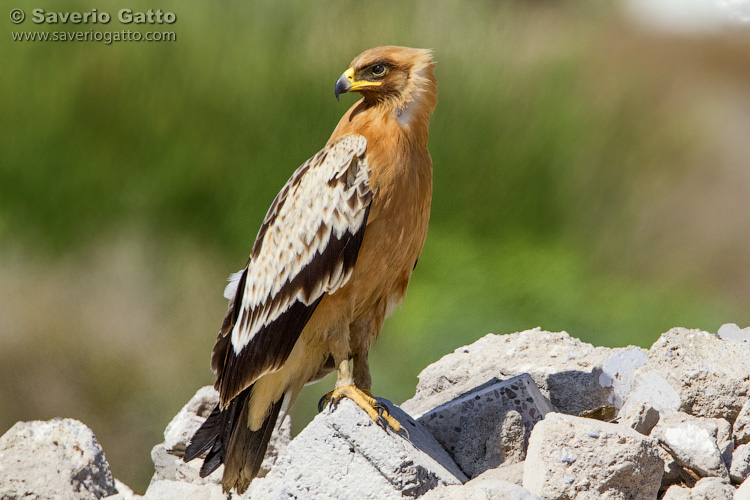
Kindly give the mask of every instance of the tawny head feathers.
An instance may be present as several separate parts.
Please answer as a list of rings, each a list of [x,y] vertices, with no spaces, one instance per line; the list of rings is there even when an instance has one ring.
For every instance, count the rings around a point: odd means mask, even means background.
[[[434,75],[434,63],[431,50],[394,46],[383,46],[367,50],[352,60],[348,70],[340,77],[335,86],[336,97],[343,92],[358,92],[363,95],[366,105],[383,105],[397,109],[407,108],[412,102],[419,101],[428,113],[432,112],[436,104],[437,85]]]

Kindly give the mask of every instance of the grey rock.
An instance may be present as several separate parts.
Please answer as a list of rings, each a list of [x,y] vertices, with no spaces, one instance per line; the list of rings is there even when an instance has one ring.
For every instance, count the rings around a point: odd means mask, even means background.
[[[730,324],[725,324],[720,327],[717,333],[719,337],[725,340],[732,340],[739,341],[750,342],[750,328],[740,329],[737,324],[729,323]]]
[[[491,480],[496,480],[508,482],[521,486],[523,485],[524,462],[519,462],[517,463],[506,463],[496,468],[487,470],[475,478],[472,479],[465,484],[471,484],[482,481]]]
[[[649,404],[640,401],[636,401],[628,404],[623,407],[618,414],[619,422],[632,428],[638,432],[648,436],[659,421],[659,412]]]
[[[742,406],[740,411],[734,423],[733,430],[733,438],[736,446],[744,444],[750,443],[750,399],[747,399]]]
[[[719,447],[719,428],[722,424],[719,419],[699,418],[680,412],[663,416],[651,434],[670,453],[679,464],[694,471],[701,476],[728,478],[728,472]]]
[[[507,379],[526,373],[530,374],[545,397],[549,399],[557,410],[566,413],[575,414],[612,403],[613,387],[602,387],[600,380],[605,362],[616,350],[593,346],[571,337],[565,332],[552,333],[536,329],[507,335],[488,334],[470,345],[459,348],[424,369],[420,374],[415,396],[401,405],[411,415],[420,415],[460,396],[473,388],[481,385],[494,378]],[[609,374],[604,379],[616,378],[616,374]]]
[[[456,398],[417,416],[417,421],[423,425],[449,453],[465,474],[472,478],[503,463],[521,462],[525,459],[528,438],[534,425],[553,409],[540,392],[533,379],[526,373],[505,381],[494,379]]]
[[[186,447],[193,435],[211,413],[219,401],[219,395],[213,386],[204,386],[198,390],[195,394],[176,415],[167,426],[164,432],[164,444],[167,452],[181,456],[183,455]]]
[[[657,441],[641,434],[626,426],[550,412],[543,421],[537,424],[532,432],[524,468],[523,487],[546,499],[557,499],[572,498],[645,499],[656,498],[661,482],[663,463],[658,454]]]
[[[695,473],[690,472],[679,464],[669,452],[663,446],[658,447],[659,456],[664,463],[664,471],[660,488],[660,491],[664,491],[673,485],[683,485],[688,487],[692,487],[696,481],[694,477]]]
[[[165,442],[155,446],[152,450],[151,455],[155,468],[155,473],[151,481],[172,481],[187,482],[197,484],[220,484],[223,471],[223,465],[207,477],[201,478],[198,474],[203,461],[199,458],[187,463],[183,462],[182,458],[189,439],[205,420],[218,402],[218,392],[211,386],[205,386],[197,391],[191,399],[169,423],[164,434]],[[289,416],[279,422],[272,437],[258,476],[262,477],[266,475],[291,440],[291,422]]]
[[[222,492],[222,487],[218,484],[204,484],[202,485],[177,481],[163,480],[152,480],[145,494],[142,498],[146,500],[227,500],[227,495]]]
[[[715,477],[701,479],[693,488],[688,488],[675,485],[670,487],[662,498],[662,500],[733,500],[735,497],[735,489],[723,480]]]
[[[627,399],[646,402],[658,410],[662,416],[675,411],[681,411],[695,416],[724,418],[731,423],[736,419],[743,404],[750,394],[750,342],[720,337],[703,331],[673,328],[661,336],[649,350],[648,362],[635,373],[633,389]]]
[[[0,438],[0,497],[4,500],[41,500],[45,499],[68,500],[86,500],[102,498],[116,493],[115,483],[103,452],[92,431],[79,421],[71,419],[56,419],[47,421],[18,422]]]
[[[499,480],[482,480],[484,481],[470,482],[463,486],[444,486],[432,490],[420,498],[420,500],[542,500],[539,496],[522,487],[515,484]]]
[[[132,489],[117,479],[115,478],[115,485],[116,493],[112,495],[106,497],[107,500],[137,500],[142,498],[142,496],[135,494]]]
[[[744,481],[736,491],[735,495],[733,500],[750,500],[750,478]]]
[[[737,483],[741,483],[750,477],[750,444],[743,444],[736,448],[732,456],[731,465],[729,469],[729,473],[731,480]]]
[[[438,486],[464,483],[467,479],[442,447],[425,428],[397,407],[380,398],[388,407],[392,416],[398,420],[409,433],[408,439],[403,431],[398,435],[379,427],[352,401],[344,398],[335,409],[322,412],[292,441],[266,477],[254,480],[246,494],[246,498],[276,498],[391,499],[419,496]]]

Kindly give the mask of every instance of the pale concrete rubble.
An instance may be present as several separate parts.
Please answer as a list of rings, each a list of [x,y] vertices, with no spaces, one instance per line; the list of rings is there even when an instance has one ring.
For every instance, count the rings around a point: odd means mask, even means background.
[[[675,485],[670,487],[662,498],[662,500],[734,500],[736,493],[735,488],[721,478],[713,477],[700,479],[692,488],[683,487]]]
[[[532,433],[525,463],[523,486],[544,499],[582,498],[641,499],[656,498],[661,482],[663,463],[659,457],[657,441],[641,434],[626,426],[550,412],[544,420],[536,425]]]
[[[746,480],[750,475],[750,444],[742,444],[735,449],[731,460],[731,465],[729,469],[729,474],[732,481],[739,484]]]
[[[674,458],[681,466],[691,469],[702,477],[715,477],[728,478],[728,471],[719,447],[721,441],[718,428],[723,427],[723,419],[698,418],[681,412],[677,412],[669,415],[663,416],[651,434]]]
[[[602,387],[599,380],[605,362],[612,354],[614,350],[603,347],[596,347],[572,337],[565,332],[548,332],[537,329],[505,335],[488,334],[472,344],[457,349],[426,368],[420,374],[415,396],[402,406],[408,413],[420,415],[428,410],[454,399],[494,378],[504,380],[526,373],[532,377],[542,393],[558,411],[576,415],[586,410],[609,404],[612,387]]]
[[[744,481],[735,492],[734,500],[750,500],[750,478]]]
[[[524,460],[529,436],[534,425],[553,409],[541,393],[532,378],[526,373],[505,381],[493,379],[457,397],[421,414],[412,414],[437,440],[447,451],[466,475],[472,479],[487,470],[495,468],[505,463],[516,463]],[[402,409],[411,407],[408,401],[402,405]]]
[[[165,480],[160,480],[156,481],[152,481],[148,489],[142,499],[145,500],[227,500],[227,495],[223,492],[220,484],[198,484],[179,481]]]
[[[552,333],[538,329],[507,335],[488,335],[447,355],[422,371],[415,396],[400,407],[386,403],[409,434],[385,431],[348,399],[320,414],[292,441],[289,418],[281,420],[269,447],[260,475],[245,494],[231,497],[275,500],[319,498],[486,500],[657,499],[657,494],[668,500],[750,500],[750,331],[724,325],[718,335],[678,327],[662,335],[649,350],[633,347],[612,349],[586,344],[564,332]],[[206,478],[198,477],[202,460],[182,463],[185,445],[219,400],[215,389],[207,386],[198,391],[166,428],[163,442],[152,449],[155,472],[144,498],[113,478],[91,431],[73,420],[18,424],[0,439],[0,499],[7,500],[109,498],[113,500],[182,500],[186,499],[225,500],[220,483],[222,467]],[[26,426],[67,422],[68,429],[50,442],[50,431],[25,433]],[[576,417],[583,412],[618,423]],[[54,473],[39,464],[66,464]],[[79,446],[83,455],[64,455]]]
[[[223,465],[204,479],[198,475],[203,461],[199,458],[187,463],[182,460],[186,446],[196,430],[200,427],[218,402],[218,392],[211,386],[205,386],[199,390],[171,421],[166,428],[164,434],[165,441],[152,449],[151,456],[155,468],[155,472],[149,487],[149,491],[153,488],[163,489],[163,485],[155,485],[158,481],[186,482],[196,484],[220,484],[223,471]],[[259,477],[265,476],[291,440],[291,422],[288,417],[278,423],[271,440],[259,473]]]
[[[0,497],[4,500],[38,500],[51,499],[90,500],[102,498],[116,493],[115,483],[102,449],[92,431],[79,421],[71,419],[54,419],[49,421],[18,422],[0,438]]]
[[[135,494],[133,490],[128,486],[115,478],[115,484],[116,494],[106,497],[107,500],[137,500],[142,498],[142,496]]]
[[[649,435],[658,422],[660,417],[658,411],[649,404],[639,401],[633,401],[621,408],[618,414],[618,422],[628,426],[640,433],[645,435]]]
[[[457,485],[440,487],[432,490],[420,498],[422,500],[543,500],[539,496],[520,486],[512,483],[500,480],[484,480],[476,482],[473,480],[462,487]]]
[[[728,336],[723,337],[702,331],[682,328],[673,328],[661,336],[649,350],[648,360],[634,375],[633,389],[626,400],[642,401],[651,405],[663,415],[677,411],[700,417],[724,418],[731,423],[735,421],[743,405],[750,395],[750,342]]]
[[[393,499],[420,496],[439,486],[465,483],[468,479],[432,435],[421,425],[395,406],[381,399],[388,407],[392,416],[398,420],[407,432],[396,433],[386,431],[375,423],[352,401],[345,399],[334,409],[328,409],[321,413],[292,441],[266,477],[254,480],[244,498],[270,498]]]
[[[504,463],[500,466],[493,469],[489,469],[465,484],[470,484],[477,482],[488,480],[496,480],[508,482],[521,486],[523,482],[524,466],[525,462],[518,462],[516,463]]]
[[[736,446],[750,443],[750,398],[745,400],[745,401],[733,425],[733,438]]]

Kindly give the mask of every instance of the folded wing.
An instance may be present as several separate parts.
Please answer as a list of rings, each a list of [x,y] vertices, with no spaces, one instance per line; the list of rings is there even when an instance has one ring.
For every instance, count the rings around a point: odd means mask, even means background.
[[[274,200],[264,220],[255,242],[246,268],[231,277],[225,293],[231,303],[213,351],[211,366],[218,376],[216,387],[220,394],[222,408],[258,378],[282,367],[298,338],[323,296],[334,292],[346,284],[350,278],[364,234],[372,196],[369,183],[365,138],[359,135],[348,135],[335,140],[298,168]]]

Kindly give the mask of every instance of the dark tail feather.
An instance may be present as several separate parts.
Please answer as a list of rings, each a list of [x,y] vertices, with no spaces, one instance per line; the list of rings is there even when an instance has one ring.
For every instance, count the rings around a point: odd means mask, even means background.
[[[251,431],[247,426],[247,402],[252,386],[244,390],[222,411],[218,405],[204,423],[195,433],[186,449],[183,459],[186,463],[208,451],[200,471],[200,476],[204,477],[212,473],[224,462],[225,466],[222,482],[225,493],[234,488],[242,494],[259,472],[283,402],[283,397],[272,405],[261,427],[256,431]]]
[[[267,415],[261,427],[255,431],[251,431],[246,425],[238,426],[230,442],[225,462],[225,468],[222,480],[223,489],[226,493],[234,487],[240,495],[245,492],[251,482],[257,475],[260,469],[282,405],[283,397],[270,407]],[[247,421],[247,406],[240,415],[240,421]]]
[[[186,448],[183,460],[187,463],[208,451],[200,471],[201,478],[207,476],[215,470],[225,461],[226,453],[231,437],[239,421],[239,416],[250,393],[252,386],[249,386],[233,400],[223,412],[218,404],[210,415],[192,437],[190,443]]]

